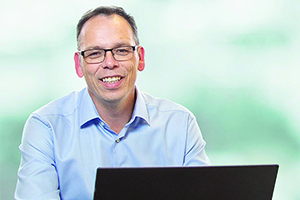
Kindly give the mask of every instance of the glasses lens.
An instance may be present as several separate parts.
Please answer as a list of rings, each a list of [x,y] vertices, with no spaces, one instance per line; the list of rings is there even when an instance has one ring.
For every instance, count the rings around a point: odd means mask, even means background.
[[[113,52],[113,53],[115,60],[120,61],[122,61],[130,59],[133,57],[133,51],[134,51],[132,47],[130,46],[126,46],[128,47],[122,47],[116,48],[112,50]]]
[[[104,50],[86,50],[83,55],[87,63],[98,63],[103,61],[104,60],[105,52]]]

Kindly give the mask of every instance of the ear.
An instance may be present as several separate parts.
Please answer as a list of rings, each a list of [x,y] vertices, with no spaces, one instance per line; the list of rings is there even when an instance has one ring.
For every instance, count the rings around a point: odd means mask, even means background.
[[[79,52],[76,52],[74,55],[74,59],[75,63],[76,75],[77,73],[78,77],[82,78],[84,75],[81,65],[80,57]]]
[[[139,61],[138,68],[139,71],[143,71],[145,67],[145,51],[143,47],[141,45],[138,50]]]

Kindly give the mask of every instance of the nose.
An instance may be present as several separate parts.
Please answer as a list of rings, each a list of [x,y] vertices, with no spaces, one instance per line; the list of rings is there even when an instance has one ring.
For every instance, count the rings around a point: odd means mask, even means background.
[[[106,51],[105,53],[105,57],[103,62],[102,64],[104,68],[107,68],[111,69],[118,66],[118,62],[114,59],[112,52],[113,51]]]

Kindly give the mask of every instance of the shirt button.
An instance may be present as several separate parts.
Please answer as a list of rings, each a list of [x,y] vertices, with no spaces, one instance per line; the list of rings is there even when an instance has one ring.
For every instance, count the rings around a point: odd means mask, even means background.
[[[103,126],[106,124],[103,122],[100,123],[102,127]]]
[[[116,143],[119,143],[120,141],[119,137],[116,141]]]

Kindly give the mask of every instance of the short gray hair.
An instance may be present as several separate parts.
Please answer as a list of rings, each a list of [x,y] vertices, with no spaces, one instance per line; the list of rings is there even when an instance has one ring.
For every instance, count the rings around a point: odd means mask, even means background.
[[[139,45],[139,43],[137,27],[136,23],[134,19],[131,15],[127,14],[123,8],[114,6],[101,6],[94,9],[87,11],[82,17],[79,21],[77,25],[77,47],[79,51],[81,43],[80,40],[80,35],[83,25],[90,19],[94,17],[99,15],[110,16],[114,14],[116,14],[124,18],[130,25],[133,32],[134,38],[136,45]]]

